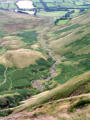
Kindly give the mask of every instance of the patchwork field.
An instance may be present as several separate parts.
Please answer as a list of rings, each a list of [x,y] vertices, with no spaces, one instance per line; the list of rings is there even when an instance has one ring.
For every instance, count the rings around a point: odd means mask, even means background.
[[[43,1],[37,0],[32,0],[37,7],[40,8],[45,8],[46,5],[48,8],[48,9],[52,9],[55,10],[53,9],[64,8],[85,8],[83,7],[87,8],[90,7],[90,6],[87,6],[87,4],[90,4],[90,1],[89,0],[83,1],[85,0],[63,0],[65,1],[61,0],[54,0],[56,1],[52,0],[41,0]],[[45,5],[45,7],[43,3],[47,4]]]
[[[37,0],[32,0],[34,4],[37,8],[45,8],[44,4],[46,3],[47,6],[50,10],[50,8],[53,9],[57,9],[62,7],[60,6],[67,8],[71,7],[75,8],[76,7],[81,8],[85,8],[83,7],[88,8],[88,4],[90,4],[90,1],[89,0],[83,1],[85,0],[66,0],[68,1],[59,0],[53,1],[55,0],[41,0],[43,1]],[[4,1],[0,0],[1,4],[0,2],[0,8],[7,9],[14,9],[12,10],[17,9],[17,7],[15,3],[16,3],[16,0],[12,1],[8,0],[3,2]]]

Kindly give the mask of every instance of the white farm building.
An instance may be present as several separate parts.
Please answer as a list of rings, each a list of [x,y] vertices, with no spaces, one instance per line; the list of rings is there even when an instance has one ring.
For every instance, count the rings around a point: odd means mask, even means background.
[[[20,0],[15,4],[21,9],[34,9],[34,6],[32,1],[30,0]]]
[[[32,1],[30,0],[20,0],[16,2],[16,4],[18,7],[20,9],[25,10],[23,12],[34,15],[35,12],[34,9],[35,8]]]

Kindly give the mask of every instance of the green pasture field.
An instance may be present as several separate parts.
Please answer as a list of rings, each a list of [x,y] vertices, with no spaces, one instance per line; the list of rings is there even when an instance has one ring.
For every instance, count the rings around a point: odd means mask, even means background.
[[[66,25],[64,24],[68,23],[69,20],[61,20],[56,24],[59,25]]]
[[[0,3],[0,8],[7,9],[16,9],[17,7],[14,2],[10,2],[12,3]]]
[[[38,16],[42,16],[53,17],[59,17],[65,15],[66,11],[61,11],[49,12],[41,11],[37,13]]]

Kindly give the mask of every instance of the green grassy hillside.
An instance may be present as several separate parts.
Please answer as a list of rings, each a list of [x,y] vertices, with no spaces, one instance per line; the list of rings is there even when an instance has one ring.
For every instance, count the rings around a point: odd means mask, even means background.
[[[46,52],[47,51],[43,50],[40,44],[39,40],[39,36],[38,31],[42,28],[42,24],[44,24],[48,21],[45,19],[35,18],[27,15],[17,14],[12,12],[0,11],[0,56],[0,110],[7,107],[14,107],[18,105],[20,101],[26,99],[31,96],[37,94],[41,92],[38,86],[39,85],[34,84],[34,81],[40,79],[46,79],[50,74],[50,69],[54,61],[50,57]],[[4,98],[4,103],[3,101]]]
[[[65,25],[60,26],[56,26],[56,28],[52,28],[52,30],[45,36],[48,40],[49,47],[53,50],[56,55],[57,53],[57,55],[60,60],[61,57],[62,61],[59,65],[58,64],[56,69],[60,69],[60,70],[59,74],[55,77],[55,81],[59,82],[61,84],[65,83],[67,81],[71,78],[75,76],[79,75],[85,72],[90,70],[89,65],[90,67],[90,31],[90,22],[89,12],[87,12],[75,18],[74,18],[69,22]]]
[[[41,114],[41,109],[47,118],[47,112],[43,111],[44,108],[42,104],[46,105],[47,102],[48,106],[50,101],[52,105],[56,101],[55,106],[50,105],[50,108],[47,109],[51,118],[54,115],[59,116],[55,113],[60,113],[61,112],[56,110],[56,106],[58,106],[57,99],[59,102],[60,110],[64,110],[64,114],[70,112],[70,115],[68,119],[64,118],[67,120],[73,115],[78,117],[77,112],[71,113],[71,111],[81,109],[81,120],[82,116],[82,111],[86,110],[87,105],[87,112],[88,112],[90,101],[89,102],[90,84],[90,31],[90,11],[84,12],[78,16],[68,21],[68,23],[64,25],[59,25],[57,26],[51,23],[53,22],[47,19],[36,18],[25,15],[18,16],[20,15],[14,13],[16,16],[13,15],[8,12],[7,17],[11,17],[10,22],[6,17],[6,13],[2,11],[0,14],[3,21],[0,21],[2,25],[0,26],[1,32],[0,40],[2,45],[0,49],[0,59],[2,60],[0,75],[0,115],[5,116],[12,112],[17,113],[23,110],[26,110],[22,114],[32,111],[32,113],[34,108],[37,108],[37,110],[41,107],[40,111],[34,114],[36,118]],[[43,58],[36,59],[37,53]],[[62,101],[66,100],[66,105],[63,101],[61,107],[60,100]],[[30,61],[36,61],[32,64],[30,64]],[[34,55],[34,59],[31,59],[32,55]],[[22,65],[24,67],[18,67],[18,65]],[[32,47],[33,45],[38,47],[34,48]],[[55,120],[61,119],[61,116]],[[24,26],[25,20],[27,22]],[[24,61],[20,62],[22,58]],[[55,109],[54,113],[51,111]],[[16,47],[12,46],[16,44]],[[65,108],[64,103],[67,107]],[[22,17],[22,22],[20,21]],[[16,30],[16,25],[18,26]],[[11,32],[11,28],[13,28]],[[10,41],[9,43],[8,45],[8,41]],[[83,109],[79,108],[83,107]],[[62,108],[64,105],[64,109],[63,108]],[[20,46],[17,45],[20,44]],[[42,91],[39,90],[44,90]]]

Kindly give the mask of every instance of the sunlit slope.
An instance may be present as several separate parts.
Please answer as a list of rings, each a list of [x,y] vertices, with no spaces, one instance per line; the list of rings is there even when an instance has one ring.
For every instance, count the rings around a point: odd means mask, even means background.
[[[48,32],[50,33],[47,35],[49,39],[48,42],[49,42],[49,46],[54,50],[56,54],[61,54],[62,56],[64,52],[65,54],[65,51],[69,50],[73,42],[74,43],[75,41],[79,41],[80,40],[82,42],[80,39],[81,39],[89,34],[90,32],[89,33],[90,27],[90,21],[89,23],[90,19],[90,11],[86,13],[76,17],[72,19],[69,23],[64,26],[59,26],[52,28],[52,32]],[[84,44],[86,45],[82,46],[83,49],[87,48],[85,49],[87,49],[89,44]],[[74,48],[78,46],[79,48],[80,46],[79,50],[80,52],[81,46],[80,48],[81,44],[78,43],[77,46],[74,46],[72,47]],[[77,52],[77,48],[75,51]],[[87,41],[85,42],[87,43]],[[69,45],[70,43],[70,47]],[[62,49],[63,48],[65,49]]]

